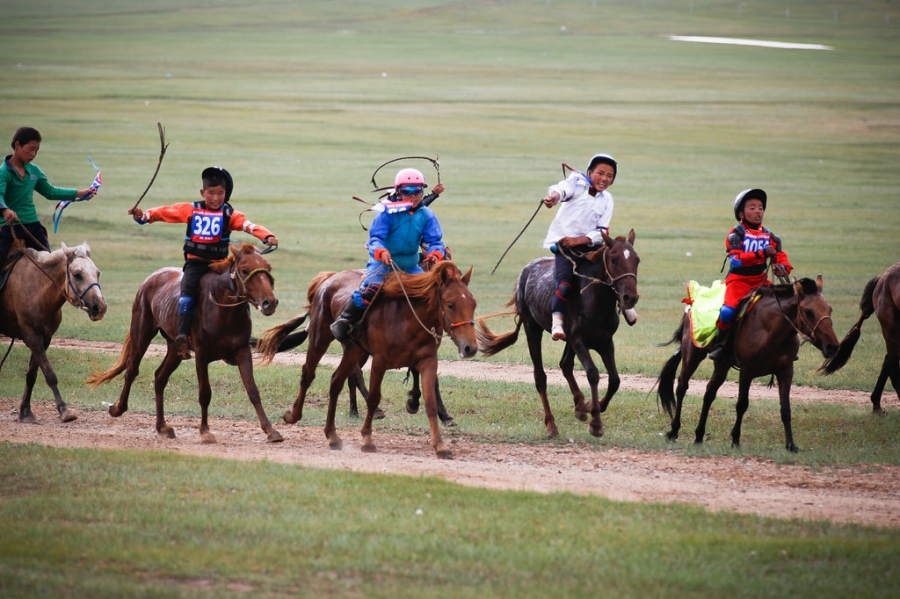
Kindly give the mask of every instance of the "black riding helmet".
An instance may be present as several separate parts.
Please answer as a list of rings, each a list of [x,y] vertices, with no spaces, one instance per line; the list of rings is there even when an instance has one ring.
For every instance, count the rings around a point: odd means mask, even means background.
[[[612,167],[614,172],[613,181],[614,182],[617,172],[617,162],[613,157],[607,154],[595,154],[590,161],[586,173],[590,173],[596,166],[596,165],[601,163],[606,164]]]
[[[748,189],[739,193],[734,200],[734,213],[735,219],[739,222],[741,221],[740,214],[742,212],[744,203],[750,199],[758,199],[762,201],[764,211],[766,209],[767,201],[767,193],[761,189]]]
[[[212,166],[204,169],[201,176],[204,186],[211,184],[215,185],[224,184],[225,190],[225,203],[229,202],[234,186],[232,177],[226,169],[218,166]]]

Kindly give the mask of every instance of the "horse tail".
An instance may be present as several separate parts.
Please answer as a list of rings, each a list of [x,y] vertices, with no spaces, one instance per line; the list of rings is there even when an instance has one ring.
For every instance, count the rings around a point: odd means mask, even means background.
[[[880,281],[880,276],[871,279],[865,286],[860,302],[860,316],[856,323],[841,342],[837,351],[832,357],[828,358],[818,370],[821,374],[829,375],[839,370],[848,362],[861,335],[861,327],[864,321],[874,313],[874,305],[873,298],[875,285]]]
[[[492,356],[509,347],[517,341],[518,336],[522,323],[518,310],[514,307],[511,313],[515,315],[515,329],[509,332],[500,334],[496,334],[488,327],[483,318],[479,318],[476,333],[479,345],[479,350],[486,356]],[[506,306],[514,305],[514,300]]]
[[[296,347],[305,341],[307,335],[306,331],[290,335],[298,327],[306,320],[308,313],[304,313],[282,324],[271,328],[263,332],[256,342],[255,346],[258,353],[262,354],[260,364],[269,364],[274,358],[277,353]]]
[[[657,395],[661,405],[671,418],[673,415],[673,410],[676,402],[674,392],[674,384],[679,364],[682,357],[682,349],[680,345],[677,351],[671,356],[665,364],[657,380]],[[658,345],[660,347],[668,345],[677,342],[681,342],[683,336],[685,325],[685,319],[683,318],[681,323],[669,341]]]
[[[132,342],[130,332],[128,332],[124,340],[122,350],[116,363],[108,370],[104,372],[90,371],[89,376],[85,382],[92,390],[96,389],[99,385],[106,383],[113,379],[123,372],[126,368],[127,359],[132,350]]]

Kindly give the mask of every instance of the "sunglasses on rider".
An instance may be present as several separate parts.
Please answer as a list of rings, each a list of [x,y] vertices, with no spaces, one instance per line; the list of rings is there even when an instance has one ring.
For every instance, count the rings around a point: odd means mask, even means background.
[[[423,186],[402,186],[397,189],[398,194],[401,196],[414,196],[419,194],[423,192]]]

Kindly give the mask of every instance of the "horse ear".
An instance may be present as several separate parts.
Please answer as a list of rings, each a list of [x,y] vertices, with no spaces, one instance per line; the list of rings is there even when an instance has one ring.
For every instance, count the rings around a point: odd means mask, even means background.
[[[803,295],[803,289],[802,285],[800,281],[796,281],[793,283],[794,295],[799,296]]]
[[[234,256],[237,257],[240,255],[240,248],[236,246],[233,244],[229,244],[230,248],[231,251]]]
[[[462,282],[467,286],[469,285],[473,271],[474,266],[470,266],[470,267],[466,273],[461,277]]]
[[[816,283],[818,292],[821,293],[823,288],[823,278],[821,274],[818,274],[816,278]]]
[[[607,247],[611,247],[613,243],[613,239],[605,232],[601,230],[601,234],[604,241]]]
[[[629,244],[633,245],[635,240],[636,235],[634,229],[632,228],[629,233],[627,239],[629,243]]]
[[[87,241],[87,240],[83,242],[82,246],[83,246],[87,256],[90,257],[91,254],[89,245]]]
[[[64,243],[66,242],[61,242],[61,249],[65,252],[67,249],[68,251],[68,246]]]
[[[587,254],[585,257],[592,263],[596,263],[601,257],[604,251],[608,246],[604,246]]]

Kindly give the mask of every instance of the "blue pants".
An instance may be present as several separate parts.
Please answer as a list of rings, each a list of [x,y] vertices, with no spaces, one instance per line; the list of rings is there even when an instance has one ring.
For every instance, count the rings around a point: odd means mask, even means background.
[[[391,270],[389,266],[385,265],[381,261],[370,260],[367,266],[367,273],[358,289],[353,292],[351,299],[356,306],[360,308],[365,309],[377,292],[379,288],[384,281],[385,277]],[[421,274],[425,272],[420,266],[416,265],[405,273],[409,274]]]

